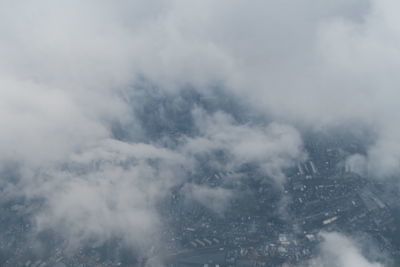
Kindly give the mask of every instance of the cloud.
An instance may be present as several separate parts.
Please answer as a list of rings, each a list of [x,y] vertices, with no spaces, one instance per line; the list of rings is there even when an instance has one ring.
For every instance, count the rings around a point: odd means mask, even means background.
[[[368,175],[366,157],[360,154],[354,154],[346,158],[345,167],[347,170],[358,174],[362,176]]]
[[[173,1],[152,0],[145,4],[138,1],[122,1],[117,4],[109,1],[71,1],[57,5],[44,0],[33,3],[22,1],[11,4],[2,3],[1,50],[2,62],[0,66],[2,80],[14,81],[14,85],[5,84],[1,87],[13,86],[19,95],[26,85],[33,95],[40,94],[43,87],[60,92],[62,99],[49,99],[45,102],[66,101],[76,109],[74,118],[87,119],[82,125],[96,124],[97,129],[104,128],[104,121],[126,117],[126,106],[119,96],[130,89],[139,77],[144,77],[163,90],[176,90],[189,85],[206,94],[209,87],[217,85],[236,95],[260,112],[287,120],[305,123],[314,127],[358,120],[373,126],[379,137],[370,151],[369,163],[377,176],[388,176],[399,169],[398,149],[388,147],[397,141],[398,127],[393,126],[394,115],[398,113],[397,97],[398,27],[392,11],[398,6],[394,0],[376,1],[342,1],[321,5],[308,0],[296,1],[256,1],[249,3],[241,0],[197,3],[177,0]],[[85,136],[84,127],[72,125],[64,128],[79,128]],[[56,123],[49,123],[49,131],[56,131]],[[27,99],[39,104],[39,100],[24,94]],[[65,112],[61,109],[48,112],[56,115]],[[375,153],[383,157],[375,162]]]
[[[233,192],[227,189],[219,187],[212,188],[207,186],[192,184],[187,184],[183,189],[186,199],[191,201],[195,201],[199,203],[217,214],[217,215],[222,216],[224,212],[229,206],[230,202],[233,198]]]
[[[150,239],[159,229],[160,217],[155,207],[173,186],[182,182],[186,172],[194,169],[198,155],[211,155],[217,151],[223,151],[229,159],[228,163],[216,161],[215,168],[231,171],[246,163],[255,163],[267,175],[279,182],[284,180],[284,169],[305,158],[301,136],[297,128],[308,127],[315,129],[345,124],[354,121],[367,125],[377,136],[364,157],[351,156],[346,163],[361,172],[366,168],[371,176],[386,177],[398,173],[400,166],[400,129],[395,122],[400,112],[398,102],[399,29],[398,17],[395,13],[399,4],[393,0],[343,0],[321,4],[311,0],[289,1],[204,0],[200,2],[183,0],[117,1],[25,1],[12,1],[0,1],[0,152],[0,167],[15,162],[21,168],[20,179],[7,187],[8,192],[43,198],[46,206],[35,217],[39,228],[59,226],[60,230],[79,242],[94,238],[100,242],[112,236],[122,236],[131,242]],[[139,103],[126,100],[135,97],[143,80],[164,93],[178,96],[190,88],[202,96],[223,99],[212,90],[217,87],[265,121],[239,121],[234,115],[218,106],[212,111],[202,110],[193,103],[183,109],[193,120],[194,128],[169,143],[164,141],[172,136],[149,137],[144,129],[146,124],[167,125],[175,119],[164,111],[165,119],[161,124],[161,116],[144,116],[135,109]],[[202,203],[205,197],[229,199],[230,193],[220,188],[212,189],[190,185],[194,198]],[[118,140],[112,127],[118,122],[130,136],[129,140]],[[222,211],[225,201],[211,209]],[[144,110],[148,113],[157,108],[157,103]],[[175,101],[177,111],[184,104]]]
[[[153,242],[158,242],[161,221],[158,215],[157,207],[169,192],[170,188],[182,180],[190,162],[177,153],[145,144],[129,144],[113,140],[108,140],[71,157],[63,167],[43,170],[40,176],[25,180],[24,194],[32,199],[43,198],[45,207],[35,216],[36,226],[39,231],[46,229],[52,229],[67,237],[72,247],[89,242],[99,244],[113,237],[121,238],[127,244],[143,250]]]
[[[209,115],[200,109],[195,109],[193,113],[195,123],[200,132],[199,137],[188,139],[184,149],[188,154],[205,153],[215,151],[224,151],[229,159],[224,171],[234,171],[244,164],[251,163],[256,163],[266,175],[275,179],[278,183],[282,183],[285,177],[283,170],[292,166],[297,162],[305,159],[305,154],[303,150],[303,144],[300,135],[296,129],[288,125],[276,123],[272,123],[266,126],[248,125],[239,124],[228,114],[221,112]]]
[[[370,261],[364,257],[359,249],[355,243],[350,239],[346,237],[341,234],[332,232],[333,233],[322,233],[321,236],[323,238],[323,242],[321,244],[321,250],[320,255],[318,258],[311,260],[308,266],[339,267],[356,267],[360,266],[371,267],[383,267],[380,263]]]

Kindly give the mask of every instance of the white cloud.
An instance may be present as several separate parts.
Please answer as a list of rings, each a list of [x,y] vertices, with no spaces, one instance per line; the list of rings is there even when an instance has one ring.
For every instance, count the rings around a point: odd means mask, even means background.
[[[199,136],[187,138],[184,145],[173,151],[142,143],[108,143],[112,137],[110,124],[114,120],[133,120],[132,124],[138,124],[122,96],[133,93],[138,76],[163,89],[177,91],[188,84],[207,95],[209,86],[219,85],[255,110],[274,119],[315,126],[338,124],[355,119],[372,127],[379,139],[369,148],[366,160],[368,173],[382,177],[392,175],[400,169],[400,127],[395,123],[399,113],[398,73],[400,58],[400,25],[396,14],[399,4],[393,0],[345,0],[323,3],[308,0],[258,1],[231,0],[211,1],[162,0],[138,1],[52,1],[48,0],[22,1],[0,1],[0,164],[13,161],[22,163],[25,169],[22,180],[23,192],[30,196],[41,195],[47,200],[47,208],[38,218],[39,226],[63,224],[63,230],[78,238],[87,238],[94,235],[101,239],[113,234],[122,235],[125,229],[140,229],[126,235],[131,240],[145,239],[141,234],[153,232],[157,227],[158,216],[152,206],[175,182],[182,172],[179,166],[190,163],[193,154],[222,149],[230,155],[234,166],[249,162],[257,162],[268,175],[282,181],[282,170],[304,157],[301,138],[296,129],[286,123],[273,122],[265,126],[236,123],[228,114],[217,112],[211,116],[195,111]],[[60,170],[58,166],[71,164],[84,171]],[[151,160],[162,161],[161,167],[148,164]],[[348,163],[356,163],[352,157]]]
[[[183,190],[185,194],[186,199],[191,201],[195,201],[208,208],[214,212],[219,216],[223,216],[224,212],[229,206],[230,202],[233,198],[233,192],[227,189],[219,187],[214,188],[202,185],[190,184],[186,184]]]
[[[347,170],[358,174],[362,176],[364,176],[368,174],[367,169],[367,161],[365,157],[365,156],[359,154],[355,154],[346,158],[345,167]]]
[[[387,148],[398,141],[398,127],[393,126],[395,117],[399,112],[397,101],[399,29],[396,16],[392,12],[398,5],[394,0],[376,1],[356,0],[317,4],[310,0],[292,1],[207,1],[198,2],[177,0],[173,1],[154,0],[143,3],[139,1],[72,1],[56,3],[44,0],[33,3],[27,1],[1,2],[0,51],[0,76],[3,80],[14,81],[13,90],[17,96],[24,92],[24,96],[35,105],[41,103],[35,97],[44,89],[60,92],[62,99],[46,99],[46,105],[69,102],[75,109],[74,118],[85,120],[83,125],[96,124],[97,129],[103,127],[104,121],[126,116],[125,107],[118,95],[142,75],[161,88],[171,89],[191,84],[202,90],[210,85],[220,84],[263,113],[302,122],[315,126],[357,119],[377,128],[380,138],[371,149],[371,165],[379,177],[391,174],[399,169],[398,148]],[[85,126],[65,124],[65,128],[80,129],[72,140],[77,140],[79,131],[86,135]],[[62,109],[47,111],[55,116],[66,111]],[[46,125],[51,132],[56,125],[51,121]],[[21,138],[26,139],[22,130],[15,129]],[[377,152],[382,160],[375,161]],[[22,89],[29,86],[29,94]]]
[[[150,243],[158,241],[161,221],[158,215],[156,207],[165,197],[171,187],[184,179],[185,169],[190,167],[190,162],[177,153],[145,144],[129,144],[110,140],[97,144],[93,147],[73,156],[61,167],[43,170],[39,177],[26,177],[24,181],[23,193],[30,198],[40,197],[45,199],[45,206],[36,217],[36,227],[40,230],[50,228],[57,231],[70,241],[70,246],[74,247],[86,242],[94,242],[99,244],[112,237],[118,237],[128,244],[133,245],[140,250],[145,250]]]
[[[357,267],[361,266],[366,267],[384,267],[379,263],[370,261],[365,258],[355,243],[350,239],[346,237],[341,234],[332,232],[334,233],[322,233],[321,235],[324,241],[322,242],[320,255],[318,258],[311,260],[308,266],[313,267],[353,267]]]
[[[288,125],[273,123],[266,126],[255,126],[238,124],[232,117],[223,112],[219,112],[209,115],[200,109],[195,109],[193,113],[197,127],[200,132],[200,137],[187,139],[187,143],[183,148],[185,152],[190,154],[203,153],[220,150],[225,151],[230,158],[227,166],[224,166],[227,171],[232,171],[244,164],[249,163],[257,163],[266,174],[273,178],[279,183],[284,182],[284,177],[283,170],[292,166],[298,161],[304,160],[305,156],[300,135],[295,128]]]

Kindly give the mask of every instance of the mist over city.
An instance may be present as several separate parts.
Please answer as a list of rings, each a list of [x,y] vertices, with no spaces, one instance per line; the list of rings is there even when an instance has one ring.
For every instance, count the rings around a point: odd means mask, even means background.
[[[400,76],[400,2],[393,0],[338,0],[334,1],[290,0],[160,0],[0,1],[0,266],[10,267],[123,266],[158,267],[395,267],[400,265]]]

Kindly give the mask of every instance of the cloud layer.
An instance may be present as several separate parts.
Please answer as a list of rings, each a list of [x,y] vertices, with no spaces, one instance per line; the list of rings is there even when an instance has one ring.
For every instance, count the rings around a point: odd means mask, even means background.
[[[4,186],[4,193],[44,199],[44,208],[35,217],[38,229],[55,227],[76,242],[95,239],[97,243],[112,236],[123,236],[128,243],[138,244],[140,240],[149,240],[156,236],[161,219],[155,208],[172,187],[185,182],[188,175],[196,169],[199,157],[222,151],[229,161],[216,161],[213,167],[221,171],[236,171],[242,164],[256,163],[265,174],[280,183],[284,180],[284,169],[307,157],[298,128],[309,127],[317,130],[348,124],[355,121],[366,126],[377,137],[364,155],[354,155],[346,163],[358,172],[365,172],[380,178],[394,175],[400,169],[400,127],[395,123],[400,111],[397,71],[400,60],[400,29],[396,11],[400,4],[393,0],[343,0],[327,3],[316,3],[310,0],[290,1],[249,1],[240,0],[202,1],[166,0],[134,1],[41,1],[22,1],[0,1],[0,167],[5,168],[12,162],[21,167],[19,180]],[[205,99],[217,99],[217,109],[210,111],[196,103],[174,102],[172,110],[178,114],[187,116],[192,124],[186,132],[164,134],[158,138],[149,138],[148,125],[170,125],[174,123],[174,114],[160,111],[160,101],[146,107],[142,113],[138,112],[141,103],[132,101],[140,92],[143,82],[156,91],[178,98],[189,88]],[[193,193],[193,199],[219,213],[227,205],[224,201],[217,205],[203,201],[221,194],[228,199],[231,193],[222,188],[214,189],[188,185],[187,190]],[[222,108],[223,96],[215,94],[215,87],[239,102],[251,113],[266,120],[241,121],[234,113]],[[343,238],[327,234],[325,251],[331,251],[331,242],[342,242],[353,251],[353,247]],[[121,138],[115,135],[115,125],[120,125],[128,138]],[[349,256],[350,260],[369,265],[362,258]]]

